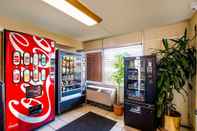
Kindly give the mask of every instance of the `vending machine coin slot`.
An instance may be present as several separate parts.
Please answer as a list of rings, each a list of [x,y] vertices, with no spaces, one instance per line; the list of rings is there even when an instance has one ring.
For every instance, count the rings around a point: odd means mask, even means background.
[[[42,95],[42,85],[39,85],[35,86],[26,86],[26,98],[34,98]]]
[[[29,115],[33,115],[38,114],[42,112],[42,106],[43,105],[39,104],[38,105],[30,107],[29,108]]]
[[[19,65],[21,62],[20,63],[21,59],[21,55],[19,51],[15,51],[13,54],[13,64],[15,65]]]

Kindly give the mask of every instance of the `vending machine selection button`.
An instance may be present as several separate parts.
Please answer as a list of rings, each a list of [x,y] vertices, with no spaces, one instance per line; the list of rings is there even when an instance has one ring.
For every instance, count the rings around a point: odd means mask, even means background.
[[[30,80],[30,71],[27,69],[25,69],[23,73],[23,76],[24,82],[29,82]]]
[[[20,76],[20,72],[19,69],[14,69],[13,72],[13,82],[15,83],[19,83],[21,78]]]
[[[41,71],[41,79],[42,81],[46,80],[46,71],[47,70],[43,69]]]
[[[41,57],[41,65],[44,66],[46,65],[46,55],[42,54]]]
[[[35,69],[33,72],[33,80],[36,82],[40,81],[39,80],[39,73],[38,69]]]
[[[39,63],[39,55],[38,54],[34,54],[33,57],[33,65],[38,65]]]
[[[24,54],[24,65],[29,65],[31,62],[31,58],[30,53],[26,52]]]
[[[19,65],[21,60],[21,55],[19,51],[15,51],[13,54],[13,64],[15,65]]]

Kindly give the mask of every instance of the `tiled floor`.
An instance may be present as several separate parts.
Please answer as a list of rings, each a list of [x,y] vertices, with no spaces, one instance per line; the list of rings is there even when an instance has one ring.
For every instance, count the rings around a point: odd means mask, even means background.
[[[120,117],[115,115],[113,112],[110,112],[102,109],[95,106],[90,105],[88,104],[84,104],[83,106],[76,108],[70,111],[66,112],[63,114],[59,116],[56,116],[55,121],[52,122],[36,130],[37,131],[54,131],[64,126],[83,115],[91,111],[92,112],[96,113],[100,115],[116,121],[117,121],[116,125],[110,130],[113,131],[139,131],[139,130],[125,126],[124,127],[123,116]],[[182,128],[181,131],[189,131],[189,130]],[[164,131],[166,130],[161,130]]]
[[[125,127],[124,124],[123,120],[123,116],[121,117],[114,115],[114,113],[112,112],[107,111],[97,107],[90,105],[85,104],[82,106],[77,108],[70,111],[66,112],[65,113],[61,115],[56,117],[54,121],[36,130],[39,131],[54,131],[60,128],[74,120],[87,113],[91,111],[92,112],[96,113],[100,115],[116,121],[117,121],[116,125],[110,130],[113,131],[139,131],[137,130],[129,127]]]

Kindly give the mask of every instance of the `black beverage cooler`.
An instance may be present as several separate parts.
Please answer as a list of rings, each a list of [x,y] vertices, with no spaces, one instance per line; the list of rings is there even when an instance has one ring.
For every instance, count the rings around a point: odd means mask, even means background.
[[[126,125],[136,128],[140,129],[143,131],[154,131],[156,130],[155,123],[155,105],[156,85],[156,56],[142,56],[140,57],[127,57],[124,59],[125,69],[124,90],[124,107],[125,105],[124,114],[124,120]]]
[[[86,58],[84,54],[80,53],[76,53],[63,50],[59,49],[57,49],[56,52],[56,113],[59,114],[85,102],[85,98],[86,84],[85,85],[86,77]]]

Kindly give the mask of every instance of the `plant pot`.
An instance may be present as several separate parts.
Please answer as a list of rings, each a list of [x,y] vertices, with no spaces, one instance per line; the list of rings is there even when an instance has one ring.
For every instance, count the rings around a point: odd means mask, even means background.
[[[165,115],[164,118],[164,128],[168,131],[180,131],[181,117],[182,116],[171,116]]]
[[[122,116],[124,111],[123,110],[123,105],[121,104],[114,104],[113,107],[114,114],[116,114],[118,116]]]

